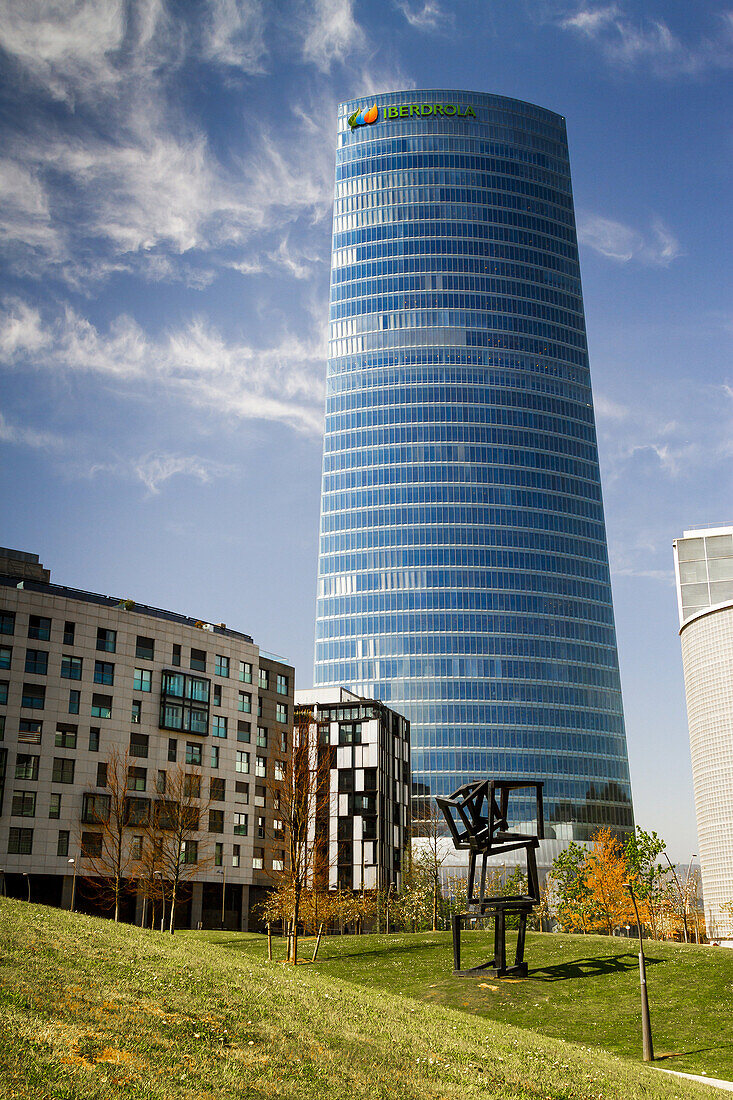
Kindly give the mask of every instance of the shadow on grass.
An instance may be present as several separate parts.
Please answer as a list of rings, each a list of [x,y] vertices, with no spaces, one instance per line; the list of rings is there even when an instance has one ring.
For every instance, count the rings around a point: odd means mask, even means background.
[[[638,968],[638,956],[629,952],[617,955],[599,956],[584,958],[565,963],[529,970],[529,977],[548,982],[558,981],[620,973],[634,970]],[[659,963],[666,960],[647,957],[646,962],[647,966]]]
[[[412,952],[439,951],[444,952],[448,949],[449,945],[437,943],[426,944],[422,943],[408,944],[398,944],[387,946],[382,945],[373,949],[361,951],[345,951],[332,954],[323,954],[324,944],[327,950],[328,945],[322,941],[321,952],[319,952],[319,961],[335,961],[348,958],[366,958],[374,956],[384,956],[390,954],[408,954]],[[330,937],[333,939],[342,937]]]

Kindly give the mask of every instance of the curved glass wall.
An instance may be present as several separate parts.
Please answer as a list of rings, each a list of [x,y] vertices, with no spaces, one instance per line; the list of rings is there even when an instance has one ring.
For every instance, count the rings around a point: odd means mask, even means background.
[[[629,779],[565,124],[561,116],[526,103],[486,94],[442,90],[389,93],[339,107],[316,636],[315,685],[342,685],[385,702],[412,721],[413,791],[420,800],[485,775],[543,778],[550,837],[585,839],[601,825],[625,831],[633,826]]]

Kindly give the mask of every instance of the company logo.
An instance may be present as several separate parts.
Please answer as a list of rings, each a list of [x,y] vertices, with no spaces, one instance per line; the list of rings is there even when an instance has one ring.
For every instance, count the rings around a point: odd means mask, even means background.
[[[356,112],[349,117],[348,123],[352,131],[359,126],[372,124],[378,119],[378,108],[375,103],[370,109]]]
[[[476,113],[471,105],[467,105],[462,109],[460,105],[451,103],[424,104],[388,105],[385,109],[385,115],[386,119],[433,116],[455,116],[461,118],[477,118]]]

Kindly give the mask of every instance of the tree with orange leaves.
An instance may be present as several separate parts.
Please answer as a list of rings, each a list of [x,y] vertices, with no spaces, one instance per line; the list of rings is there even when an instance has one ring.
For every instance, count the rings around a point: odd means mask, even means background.
[[[609,827],[598,830],[592,839],[592,847],[586,860],[585,883],[593,901],[591,924],[597,930],[604,929],[610,936],[613,932],[613,927],[622,923],[630,917],[630,900],[628,890],[624,885],[628,880],[628,871],[623,844]]]

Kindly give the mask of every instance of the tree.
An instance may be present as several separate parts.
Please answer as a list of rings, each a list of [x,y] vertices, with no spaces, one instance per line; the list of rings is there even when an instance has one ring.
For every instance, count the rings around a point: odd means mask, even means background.
[[[85,878],[89,889],[114,910],[114,920],[119,922],[121,902],[129,879],[135,871],[138,858],[129,841],[128,825],[136,824],[141,801],[133,799],[128,788],[129,775],[136,759],[114,748],[106,760],[106,785],[102,794],[99,789],[90,788],[83,796],[82,823],[95,826],[94,832],[81,832],[79,848],[85,869]]]
[[[203,840],[199,836],[200,818],[209,808],[212,799],[203,796],[201,789],[201,773],[196,769],[186,769],[179,765],[165,774],[164,789],[160,790],[145,828],[143,846],[142,861],[149,883],[159,878],[163,904],[170,903],[169,932],[174,934],[176,905],[179,900],[183,884],[202,870],[210,861],[204,851],[210,834],[203,832]]]
[[[439,905],[442,898],[440,869],[446,858],[444,817],[436,803],[432,802],[425,806],[421,819],[415,822],[413,837],[420,840],[417,856],[413,856],[413,861],[419,864],[425,875],[429,877],[432,887],[432,931],[437,930]]]
[[[624,848],[629,877],[633,883],[637,897],[642,905],[642,918],[646,918],[650,926],[653,938],[658,938],[659,915],[664,902],[666,870],[658,862],[658,857],[665,852],[666,845],[654,830],[650,833],[637,826],[635,832],[626,837]]]
[[[592,846],[586,862],[585,881],[588,890],[593,899],[592,926],[596,928],[604,927],[610,936],[613,931],[613,926],[626,920],[630,915],[630,898],[625,884],[628,880],[628,872],[623,846],[619,838],[606,826],[598,830],[592,839]]]
[[[559,853],[554,860],[550,870],[551,888],[556,900],[558,918],[565,931],[574,931],[578,929],[586,934],[594,903],[586,881],[586,864],[588,853],[587,849],[576,842],[571,842],[569,846]]]

